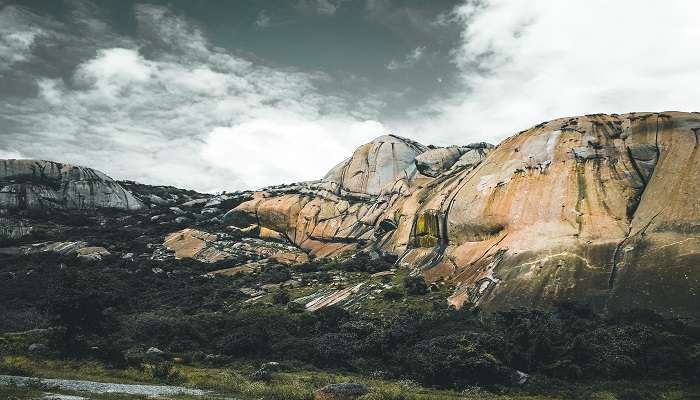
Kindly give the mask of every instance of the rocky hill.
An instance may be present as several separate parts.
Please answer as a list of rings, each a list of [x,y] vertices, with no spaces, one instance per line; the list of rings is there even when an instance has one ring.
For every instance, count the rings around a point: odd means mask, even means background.
[[[665,112],[616,115],[592,115],[548,121],[514,135],[495,147],[480,142],[462,147],[430,148],[396,136],[383,136],[363,146],[319,181],[272,188],[259,192],[225,216],[225,221],[244,227],[254,223],[277,232],[314,256],[334,256],[368,249],[397,256],[399,265],[421,272],[429,281],[448,280],[458,287],[449,299],[454,306],[477,305],[489,309],[547,305],[559,300],[574,300],[593,304],[599,310],[646,308],[672,316],[699,317],[698,290],[700,286],[700,163],[698,152],[700,113]]]
[[[453,306],[505,309],[516,307],[546,307],[562,300],[589,303],[599,312],[646,308],[668,316],[697,318],[700,314],[697,292],[700,287],[700,162],[698,151],[700,113],[667,112],[585,116],[548,121],[512,136],[497,146],[481,143],[438,148],[393,135],[382,136],[363,146],[317,181],[275,186],[260,191],[209,195],[173,188],[114,181],[98,171],[46,161],[4,160],[0,169],[0,237],[8,242],[1,252],[24,254],[39,251],[70,251],[93,259],[116,251],[121,257],[165,261],[184,257],[213,265],[204,272],[226,276],[266,271],[279,265],[293,265],[330,257],[368,257],[375,260],[396,260],[395,268],[450,289],[448,300]],[[372,297],[371,292],[391,289],[373,284],[374,278],[348,281],[337,275],[331,286],[310,283],[296,303],[310,310],[329,304],[354,304]],[[254,301],[281,287],[253,281],[242,291]],[[74,228],[76,214],[86,216],[101,230],[88,233]],[[297,288],[302,282],[292,276],[282,284]],[[116,231],[125,234],[110,243]]]
[[[244,364],[257,399],[285,372],[259,369],[260,361],[292,371],[300,365],[362,377],[387,379],[472,393],[475,386],[528,396],[559,387],[556,398],[568,398],[583,380],[614,382],[618,394],[631,382],[674,380],[674,390],[692,388],[700,371],[700,308],[697,299],[700,258],[700,222],[698,140],[700,113],[646,113],[623,115],[594,115],[550,121],[519,133],[496,146],[482,142],[450,147],[426,146],[395,135],[384,135],[364,145],[317,181],[272,186],[262,190],[212,194],[112,179],[92,169],[45,161],[3,160],[0,184],[0,374],[32,375],[24,359],[46,360],[52,371],[64,360],[104,363],[112,378],[116,370],[142,371],[144,378],[170,382],[172,372],[197,368],[196,376],[219,376]],[[638,394],[610,397],[624,399],[651,398],[646,387]],[[298,392],[298,398],[309,398],[311,392]]]
[[[48,161],[34,160],[0,160],[0,208],[7,209],[74,209],[78,210],[100,208],[112,208],[128,210],[139,210],[145,206],[121,186],[102,172],[88,168]]]

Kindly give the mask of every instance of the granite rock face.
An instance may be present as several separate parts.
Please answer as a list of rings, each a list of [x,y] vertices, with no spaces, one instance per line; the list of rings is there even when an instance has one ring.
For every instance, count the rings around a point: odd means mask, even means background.
[[[486,144],[430,150],[420,144],[399,145],[407,150],[402,157],[370,157],[373,151],[380,153],[388,141],[381,138],[359,148],[350,160],[339,165],[320,181],[268,188],[231,211],[238,221],[255,220],[262,226],[275,231],[315,256],[330,256],[366,249],[397,255],[399,264],[421,271],[427,280],[448,279],[459,286],[449,301],[456,306],[477,305],[490,310],[520,306],[545,307],[555,301],[572,300],[589,303],[600,310],[651,309],[669,316],[700,317],[698,294],[700,287],[700,113],[669,112],[616,115],[592,115],[548,121],[514,135],[492,149]],[[385,171],[380,179],[371,177],[378,171]]]
[[[143,203],[137,199],[120,185],[102,172],[93,169],[48,161],[32,160],[0,160],[0,209],[77,209],[112,208],[128,210],[138,210],[144,208]]]
[[[324,182],[333,183],[330,187],[337,188],[338,193],[344,192],[373,195],[378,195],[383,187],[391,183],[399,176],[409,178],[415,174],[414,161],[418,155],[429,149],[414,141],[394,135],[385,135],[379,137],[371,142],[359,147],[350,158],[337,165],[325,175]]]

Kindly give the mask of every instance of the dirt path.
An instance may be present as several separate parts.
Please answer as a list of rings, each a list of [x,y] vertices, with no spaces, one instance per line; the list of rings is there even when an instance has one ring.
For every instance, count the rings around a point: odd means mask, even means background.
[[[47,389],[55,389],[87,392],[96,394],[115,393],[120,393],[132,395],[155,396],[183,395],[202,396],[212,393],[203,390],[172,386],[129,384],[106,383],[78,380],[35,378],[15,376],[0,375],[0,386],[14,385],[21,387],[39,385]]]

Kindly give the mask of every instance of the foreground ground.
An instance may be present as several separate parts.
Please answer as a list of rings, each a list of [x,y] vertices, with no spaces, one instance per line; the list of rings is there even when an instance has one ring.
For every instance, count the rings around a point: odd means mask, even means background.
[[[700,398],[698,387],[683,382],[695,382],[700,374],[700,328],[685,321],[636,310],[598,315],[586,304],[562,303],[541,309],[517,309],[490,314],[469,306],[455,311],[444,301],[454,290],[452,283],[440,281],[429,284],[385,255],[366,253],[339,259],[312,259],[292,265],[261,261],[249,254],[230,253],[230,257],[214,262],[176,257],[163,246],[171,233],[190,226],[182,218],[197,222],[196,228],[216,235],[224,251],[261,245],[259,239],[234,235],[215,223],[206,207],[185,206],[192,198],[168,188],[148,188],[160,197],[180,199],[136,214],[112,211],[82,214],[57,212],[23,214],[36,230],[31,236],[0,243],[0,375],[71,379],[99,382],[170,385],[210,390],[214,392],[203,397],[250,399],[312,399],[314,391],[332,382],[364,382],[371,392],[361,400],[464,399],[519,399],[663,400]],[[1,387],[0,399],[41,398],[49,389],[41,387]],[[267,383],[250,379],[261,363],[271,360],[282,364]],[[100,250],[94,258],[63,250],[77,247]],[[226,274],[214,272],[235,269],[254,259],[257,267]],[[119,395],[82,394],[90,398],[130,398]],[[531,376],[524,386],[513,379],[523,373]],[[340,295],[349,288],[360,288],[342,300]],[[316,301],[335,298],[338,302]]]
[[[3,372],[22,372],[38,379],[25,387],[7,385],[8,379],[0,379],[0,399],[31,399],[52,398],[46,394],[77,396],[92,399],[140,399],[153,398],[143,394],[103,393],[84,385],[89,391],[58,389],[42,384],[37,377],[127,384],[158,385],[201,389],[207,393],[178,395],[166,394],[158,397],[168,399],[226,399],[247,400],[251,399],[292,400],[312,399],[314,391],[328,384],[352,381],[366,384],[371,392],[361,400],[446,400],[450,399],[481,400],[546,400],[563,399],[618,400],[657,399],[664,400],[700,399],[700,385],[671,381],[651,381],[641,382],[619,381],[599,381],[574,384],[536,377],[523,387],[487,391],[478,387],[470,387],[460,391],[438,390],[421,387],[418,383],[408,380],[391,381],[288,367],[274,374],[272,380],[266,383],[253,380],[250,374],[257,369],[254,365],[242,363],[230,368],[209,368],[194,366],[176,366],[173,371],[172,385],[168,385],[154,378],[147,368],[108,369],[99,363],[87,362],[30,359],[25,357],[3,357],[1,367]],[[118,388],[112,388],[115,392],[124,391]]]

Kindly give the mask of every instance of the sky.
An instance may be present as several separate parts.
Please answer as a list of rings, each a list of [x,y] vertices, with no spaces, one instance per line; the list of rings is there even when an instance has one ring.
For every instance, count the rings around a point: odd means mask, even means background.
[[[93,167],[115,178],[212,192],[251,189],[279,183],[318,179],[360,145],[388,132],[438,146],[485,141],[494,143],[548,119],[594,113],[620,113],[636,111],[700,111],[700,24],[696,23],[700,4],[693,0],[433,0],[174,0],[170,1],[90,0],[0,1],[0,158],[45,159]]]

